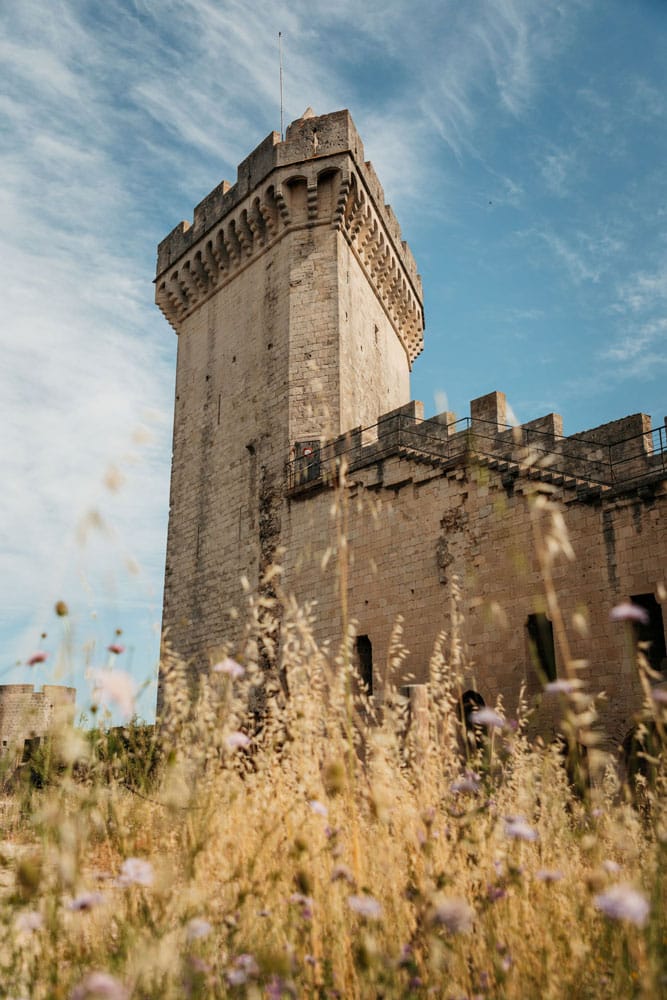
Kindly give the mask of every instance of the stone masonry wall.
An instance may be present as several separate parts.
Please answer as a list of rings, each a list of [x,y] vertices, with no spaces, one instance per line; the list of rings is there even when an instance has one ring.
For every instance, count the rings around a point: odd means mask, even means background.
[[[0,753],[13,753],[22,748],[25,740],[44,736],[52,725],[58,721],[59,713],[73,715],[77,689],[58,685],[44,685],[42,691],[35,691],[33,684],[0,685]]]
[[[609,622],[610,608],[636,594],[660,594],[667,567],[667,540],[664,529],[667,512],[667,482],[654,476],[651,488],[637,484],[599,493],[548,484],[527,475],[509,477],[483,460],[462,457],[447,468],[396,453],[364,464],[352,464],[348,487],[341,493],[330,488],[291,496],[288,521],[290,534],[285,575],[287,586],[303,602],[316,598],[316,629],[319,642],[339,643],[341,630],[336,551],[323,572],[321,555],[336,544],[336,498],[347,505],[349,530],[349,610],[358,634],[368,635],[373,645],[374,689],[379,700],[389,671],[390,640],[399,616],[403,616],[401,641],[407,652],[397,680],[402,684],[428,681],[428,665],[439,633],[445,631],[448,662],[462,661],[467,686],[477,688],[489,703],[501,695],[510,714],[515,710],[522,684],[536,712],[534,726],[548,733],[555,720],[533,664],[526,626],[528,615],[546,611],[544,581],[537,557],[531,507],[534,496],[543,495],[562,515],[576,559],[558,555],[552,569],[573,658],[589,661],[582,675],[592,690],[607,692],[601,714],[610,739],[621,739],[641,701],[631,626]],[[461,628],[457,643],[453,643],[452,600],[455,584],[460,587]],[[556,636],[556,664],[562,675],[563,655]],[[545,531],[551,522],[543,514],[538,522]]]
[[[409,368],[406,362],[405,349],[398,338],[372,283],[356,259],[353,248],[339,234],[338,241],[338,263],[340,278],[339,324],[340,328],[340,366],[341,432],[358,425],[363,427],[375,424],[381,415],[406,402],[410,398]]]
[[[287,411],[290,255],[272,251],[261,258],[184,321],[179,337],[172,470],[171,499],[165,587],[164,624],[169,629],[167,637],[185,657],[198,655],[233,635],[234,623],[228,612],[242,601],[241,579],[243,575],[256,587],[261,561],[260,504],[281,486],[285,457],[289,450],[287,425],[282,417]]]
[[[243,577],[254,590],[279,545],[285,545],[285,471],[299,441],[326,441],[349,426],[375,422],[384,409],[404,403],[409,395],[409,369],[422,344],[421,288],[412,257],[370,165],[363,162],[363,150],[348,113],[301,119],[291,125],[284,144],[269,136],[240,167],[236,186],[218,188],[196,208],[193,226],[180,226],[159,246],[156,301],[179,334],[170,503],[163,623],[168,642],[198,670],[218,655],[224,643],[235,643],[239,626],[235,611],[244,605]]]

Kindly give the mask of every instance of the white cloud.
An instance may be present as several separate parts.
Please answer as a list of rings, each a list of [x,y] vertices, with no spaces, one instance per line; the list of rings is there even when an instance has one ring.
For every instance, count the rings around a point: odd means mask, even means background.
[[[651,272],[640,272],[635,274],[619,287],[616,307],[620,310],[638,313],[658,307],[663,307],[667,300],[667,264]]]
[[[564,197],[568,192],[571,175],[576,159],[574,152],[555,149],[542,156],[540,163],[540,171],[548,190],[553,194],[559,197]]]
[[[640,120],[648,122],[658,118],[664,118],[667,108],[667,104],[664,93],[644,78],[639,77],[635,79],[628,89],[629,96],[628,101],[630,113],[636,115]]]
[[[571,280],[576,284],[589,281],[596,282],[600,280],[600,267],[597,261],[589,255],[581,245],[576,247],[565,239],[552,231],[543,231],[538,234],[556,257],[564,266]]]
[[[549,249],[557,262],[562,265],[570,281],[575,285],[587,283],[597,284],[601,279],[615,264],[624,249],[623,240],[607,231],[606,224],[598,225],[593,223],[590,230],[575,228],[568,231],[564,225],[566,235],[556,232],[553,226],[545,226],[518,235],[531,241],[535,238]]]

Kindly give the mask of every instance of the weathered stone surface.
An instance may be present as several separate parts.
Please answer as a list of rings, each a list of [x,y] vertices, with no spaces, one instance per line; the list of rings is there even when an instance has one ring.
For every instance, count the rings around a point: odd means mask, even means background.
[[[26,739],[42,738],[62,717],[71,717],[74,713],[76,694],[76,688],[54,685],[44,685],[42,691],[35,691],[32,684],[0,685],[0,752],[13,754],[21,750]]]
[[[545,612],[546,602],[531,518],[531,500],[542,493],[561,512],[577,561],[556,555],[553,570],[573,656],[590,663],[584,675],[593,690],[607,690],[606,720],[613,735],[621,735],[641,697],[625,626],[609,622],[609,609],[634,595],[659,595],[667,564],[667,466],[663,443],[642,413],[565,438],[560,415],[548,414],[519,427],[507,426],[505,395],[493,391],[471,402],[471,417],[456,422],[449,412],[424,422],[422,403],[410,401],[409,370],[423,343],[422,283],[348,112],[300,118],[289,127],[283,143],[274,132],[239,166],[236,185],[219,185],[195,210],[193,224],[179,227],[159,246],[156,300],[179,335],[171,495],[164,614],[167,639],[197,670],[206,666],[225,642],[236,643],[245,600],[241,578],[256,588],[262,572],[283,549],[284,587],[301,601],[317,601],[316,638],[338,645],[342,627],[336,556],[323,567],[323,555],[337,544],[332,502],[347,505],[349,541],[348,607],[358,631],[373,644],[373,695],[381,701],[388,679],[404,686],[428,681],[428,662],[439,633],[446,632],[450,662],[461,666],[467,683],[491,702],[500,694],[511,713],[523,684],[532,698],[541,691],[529,644],[527,616]],[[402,641],[409,651],[399,677],[389,678],[390,640],[398,615],[404,616]],[[460,636],[455,640],[452,587],[459,581],[462,616]],[[336,493],[341,457],[347,469],[347,485]],[[556,636],[556,665],[562,672],[564,652]]]

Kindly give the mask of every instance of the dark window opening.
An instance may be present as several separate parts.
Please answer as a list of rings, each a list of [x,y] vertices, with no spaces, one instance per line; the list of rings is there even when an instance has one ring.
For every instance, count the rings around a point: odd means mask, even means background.
[[[373,673],[372,650],[372,643],[367,635],[358,635],[356,641],[357,662],[358,668],[359,678],[368,695],[372,695],[373,691]]]
[[[543,613],[535,613],[528,616],[526,627],[528,633],[531,656],[536,670],[542,682],[553,682],[557,679],[555,649],[553,633],[553,625],[550,619]]]
[[[32,755],[39,747],[41,743],[41,737],[31,737],[24,740],[22,759],[22,763],[27,763],[30,759]]]
[[[482,695],[473,689],[469,689],[462,694],[458,706],[458,712],[460,720],[467,730],[471,729],[474,724],[471,719],[471,714],[485,707],[485,701]]]
[[[642,607],[648,615],[648,622],[645,624],[637,622],[635,626],[636,641],[648,644],[643,651],[652,669],[656,671],[667,672],[667,655],[662,610],[661,606],[653,594],[647,594],[635,595],[631,597],[633,603]]]
[[[476,724],[472,717],[474,713],[485,707],[486,703],[482,695],[475,690],[469,689],[462,694],[457,705],[457,715],[463,727],[465,738],[473,749],[479,749],[483,747],[487,733],[483,726]]]

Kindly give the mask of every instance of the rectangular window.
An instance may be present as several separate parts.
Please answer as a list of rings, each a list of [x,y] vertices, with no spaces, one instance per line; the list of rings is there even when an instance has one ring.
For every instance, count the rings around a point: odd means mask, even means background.
[[[356,640],[357,668],[360,680],[369,696],[373,694],[373,674],[372,645],[368,635],[359,635]]]
[[[649,593],[631,596],[631,601],[643,608],[648,615],[648,620],[647,624],[635,623],[635,633],[637,641],[648,645],[643,651],[652,669],[663,672],[667,670],[667,654],[663,619],[661,606],[653,594]]]
[[[531,657],[537,673],[542,683],[555,681],[557,677],[555,648],[552,621],[543,613],[535,613],[529,615],[526,623]]]

